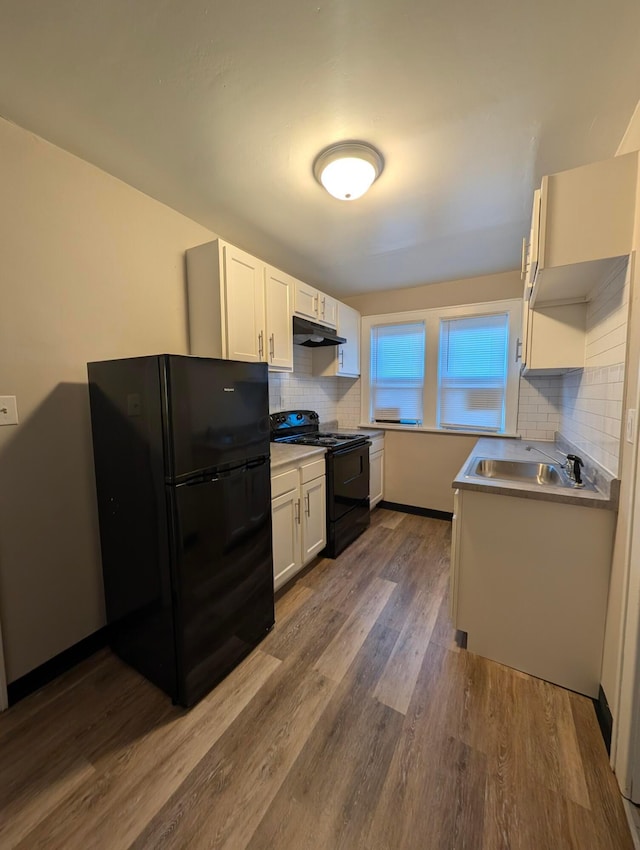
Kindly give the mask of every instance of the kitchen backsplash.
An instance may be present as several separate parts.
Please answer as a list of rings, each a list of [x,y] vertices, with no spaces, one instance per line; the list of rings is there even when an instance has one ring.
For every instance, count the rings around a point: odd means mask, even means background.
[[[269,373],[269,402],[270,412],[298,409],[308,409],[318,411],[321,423],[337,419],[338,393],[338,380],[334,377],[313,377],[312,372],[312,348],[294,345],[294,373]]]
[[[562,394],[562,376],[550,376],[548,377],[522,377],[520,381],[520,392],[518,414],[518,432],[522,438],[533,440],[554,440],[555,432],[560,429]]]

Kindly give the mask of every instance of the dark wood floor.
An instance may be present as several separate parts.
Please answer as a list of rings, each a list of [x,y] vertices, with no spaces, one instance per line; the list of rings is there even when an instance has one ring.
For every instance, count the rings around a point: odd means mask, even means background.
[[[335,561],[320,560],[288,588],[278,600],[276,628],[251,656],[192,711],[177,710],[161,693],[105,651],[0,716],[0,848],[67,850],[98,848],[225,848],[229,850],[455,850],[632,850],[633,845],[590,700],[470,654],[457,646],[447,613],[447,581],[450,526],[445,522],[376,510],[371,529]]]

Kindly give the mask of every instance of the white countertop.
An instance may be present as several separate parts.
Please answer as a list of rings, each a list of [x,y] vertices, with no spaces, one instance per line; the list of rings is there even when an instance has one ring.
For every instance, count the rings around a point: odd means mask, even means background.
[[[270,445],[271,471],[273,472],[280,467],[290,464],[309,459],[315,455],[317,460],[326,453],[326,449],[322,447],[296,445],[272,442]]]
[[[536,452],[528,452],[525,447],[529,445],[553,456],[557,448],[554,443],[545,441],[529,441],[493,438],[483,438],[477,442],[452,484],[454,488],[488,492],[525,498],[559,502],[597,508],[617,510],[617,479],[612,477],[601,489],[588,489],[568,488],[505,480],[484,478],[470,473],[474,458],[484,458],[520,461],[545,461],[549,460]]]

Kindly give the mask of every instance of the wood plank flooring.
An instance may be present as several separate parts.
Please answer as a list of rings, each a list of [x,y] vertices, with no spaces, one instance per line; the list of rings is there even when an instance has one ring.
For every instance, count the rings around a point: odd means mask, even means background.
[[[449,523],[377,509],[372,516],[372,528],[336,560],[320,559],[279,595],[276,628],[244,663],[190,712],[178,709],[162,694],[105,650],[0,716],[0,847],[28,850],[212,849],[229,850],[600,850],[632,850],[633,846],[615,779],[611,772],[590,700],[461,650],[447,616]]]

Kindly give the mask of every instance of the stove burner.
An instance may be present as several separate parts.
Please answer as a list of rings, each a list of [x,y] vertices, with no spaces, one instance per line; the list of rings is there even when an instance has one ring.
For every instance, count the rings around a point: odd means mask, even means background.
[[[271,415],[271,439],[277,442],[284,442],[292,444],[323,447],[330,451],[351,446],[355,447],[365,444],[367,437],[363,433],[355,434],[328,432],[321,432],[318,428],[318,414],[313,411],[291,411]]]

